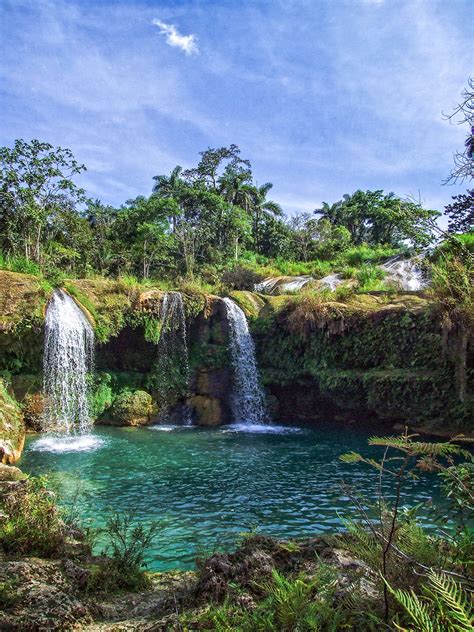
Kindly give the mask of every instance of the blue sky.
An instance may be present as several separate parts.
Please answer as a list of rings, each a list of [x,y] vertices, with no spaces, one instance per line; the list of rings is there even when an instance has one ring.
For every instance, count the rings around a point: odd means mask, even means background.
[[[474,3],[470,0],[307,0],[136,1],[0,0],[0,145],[12,145],[14,138],[36,138],[70,148],[89,169],[81,180],[90,195],[116,205],[133,196],[150,193],[153,175],[169,172],[177,163],[187,168],[197,162],[199,150],[236,143],[252,162],[257,182],[274,182],[272,197],[289,212],[314,210],[323,200],[331,202],[359,188],[382,188],[404,196],[419,193],[427,206],[440,209],[466,186],[441,186],[452,165],[452,153],[463,144],[467,130],[443,120],[441,113],[453,110],[472,70]]]

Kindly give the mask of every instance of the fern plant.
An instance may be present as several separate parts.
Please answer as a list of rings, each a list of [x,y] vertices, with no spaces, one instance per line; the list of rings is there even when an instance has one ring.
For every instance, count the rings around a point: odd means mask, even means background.
[[[409,435],[406,431],[402,436],[372,437],[368,444],[385,448],[383,457],[380,461],[352,452],[342,455],[341,460],[347,463],[363,463],[377,470],[379,474],[378,501],[371,517],[367,509],[368,503],[357,498],[346,485],[346,491],[355,503],[359,513],[359,520],[345,521],[350,538],[346,538],[346,546],[368,563],[370,567],[381,575],[383,579],[385,622],[389,617],[389,599],[388,582],[392,581],[403,580],[403,569],[411,570],[413,564],[418,567],[418,573],[420,577],[433,566],[439,568],[448,561],[447,557],[443,558],[440,547],[417,526],[413,515],[407,519],[400,507],[401,491],[404,483],[408,478],[417,479],[420,471],[433,471],[446,474],[449,470],[451,476],[455,476],[454,457],[464,457],[468,462],[473,460],[472,454],[457,443],[465,437],[459,436],[450,441],[434,443],[415,440],[417,435]],[[389,507],[382,490],[384,477],[390,477],[395,483],[395,499]],[[463,493],[472,496],[472,489],[458,477]]]
[[[428,583],[423,588],[423,595],[419,596],[412,590],[393,589],[389,584],[388,589],[407,614],[411,627],[407,628],[395,623],[397,629],[402,631],[415,630],[419,632],[471,632],[474,628],[474,620],[472,602],[470,597],[461,584],[445,574],[430,570],[427,575]]]

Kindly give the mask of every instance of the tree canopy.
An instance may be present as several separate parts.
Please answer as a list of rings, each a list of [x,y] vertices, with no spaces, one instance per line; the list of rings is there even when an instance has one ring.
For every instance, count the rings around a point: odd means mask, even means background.
[[[18,139],[12,148],[0,147],[0,249],[6,256],[21,256],[40,265],[47,271],[58,268],[79,276],[95,272],[106,275],[132,274],[145,279],[155,276],[184,276],[191,278],[208,265],[233,265],[246,253],[272,258],[276,257],[305,262],[316,259],[329,259],[351,247],[360,245],[398,247],[408,244],[418,249],[426,246],[432,239],[432,225],[438,213],[384,191],[357,191],[332,204],[325,203],[313,213],[301,213],[287,218],[278,203],[270,198],[272,183],[259,184],[254,180],[250,161],[242,156],[238,145],[202,151],[196,167],[187,169],[177,166],[168,174],[156,174],[150,195],[140,195],[116,208],[88,198],[74,179],[86,169],[68,150],[35,140],[28,142]]]

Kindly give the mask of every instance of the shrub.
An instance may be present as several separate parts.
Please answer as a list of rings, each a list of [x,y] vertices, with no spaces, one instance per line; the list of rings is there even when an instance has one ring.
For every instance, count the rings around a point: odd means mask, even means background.
[[[356,278],[359,284],[358,288],[359,292],[368,292],[372,291],[385,290],[387,286],[383,281],[386,273],[380,267],[372,265],[363,265],[356,274]]]
[[[144,571],[146,566],[145,555],[147,549],[154,539],[158,531],[158,523],[154,522],[146,528],[140,524],[134,524],[134,519],[132,515],[126,515],[114,514],[107,519],[106,526],[101,532],[105,537],[107,541],[106,547],[103,554],[109,556],[104,565],[92,576],[89,586],[89,590],[99,590],[107,592],[119,590],[139,590],[149,587],[150,582]]]
[[[224,285],[231,290],[247,290],[252,291],[255,285],[263,279],[262,275],[257,273],[251,269],[244,266],[235,266],[233,269],[225,271],[222,275],[221,280]]]
[[[400,253],[400,250],[389,246],[370,246],[366,244],[362,244],[362,245],[351,248],[344,252],[340,257],[346,264],[351,265],[359,266],[365,263],[379,263],[390,257]]]
[[[113,400],[113,393],[111,385],[112,379],[110,373],[103,373],[99,375],[96,375],[95,384],[92,389],[91,402],[91,411],[93,418],[98,418],[107,410],[111,407]]]
[[[31,478],[15,487],[14,491],[7,492],[2,499],[3,510],[7,516],[0,521],[0,543],[7,553],[17,553],[25,555],[38,555],[46,557],[55,557],[61,554],[64,548],[66,535],[66,527],[60,512],[56,507],[54,494],[45,488],[45,478]]]

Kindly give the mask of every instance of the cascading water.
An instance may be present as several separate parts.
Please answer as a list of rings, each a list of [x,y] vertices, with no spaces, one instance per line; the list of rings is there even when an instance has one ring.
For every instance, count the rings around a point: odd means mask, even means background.
[[[88,401],[87,374],[92,369],[94,346],[94,332],[86,316],[73,299],[62,290],[56,290],[48,305],[46,314],[44,355],[43,362],[43,389],[45,397],[45,411],[43,417],[44,429],[69,434],[86,432],[91,429],[92,423]]]
[[[255,356],[255,347],[248,328],[248,324],[244,312],[229,297],[224,299],[230,331],[230,346],[231,356],[234,372],[235,384],[233,402],[234,421],[239,424],[247,424],[251,425],[264,423],[265,417],[264,397],[259,382]]]
[[[342,278],[340,274],[333,273],[326,276],[322,278],[318,281],[321,287],[326,288],[333,291],[343,282]]]
[[[298,291],[311,281],[314,279],[310,276],[299,276],[297,277],[279,277],[269,278],[259,283],[254,286],[254,291],[259,293],[272,295],[290,293]]]
[[[181,390],[185,395],[189,389],[189,379],[190,375],[185,314],[182,294],[178,292],[169,292],[164,295],[161,303],[159,317],[161,330],[158,345],[158,355],[155,370],[157,381],[157,390],[166,399],[166,390]],[[184,425],[191,425],[192,421],[189,410],[184,410]]]
[[[392,281],[403,290],[412,291],[417,291],[423,289],[427,284],[422,271],[419,266],[419,262],[423,255],[417,257],[407,258],[398,255],[386,261],[381,267],[387,274],[387,280]]]

